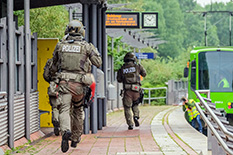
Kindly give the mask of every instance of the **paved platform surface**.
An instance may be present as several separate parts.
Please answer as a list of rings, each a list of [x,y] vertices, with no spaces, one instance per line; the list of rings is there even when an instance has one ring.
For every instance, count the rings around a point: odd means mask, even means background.
[[[134,130],[128,130],[128,127],[125,122],[123,110],[107,114],[107,126],[100,130],[95,134],[82,135],[82,140],[77,146],[77,148],[70,148],[67,153],[62,153],[60,148],[61,136],[56,136],[52,133],[52,129],[42,129],[48,136],[32,144],[21,150],[16,154],[26,154],[48,155],[53,154],[57,155],[62,154],[77,155],[148,155],[164,155],[200,154],[207,155],[207,138],[191,127],[184,118],[181,107],[173,106],[140,106],[140,127],[134,127]]]

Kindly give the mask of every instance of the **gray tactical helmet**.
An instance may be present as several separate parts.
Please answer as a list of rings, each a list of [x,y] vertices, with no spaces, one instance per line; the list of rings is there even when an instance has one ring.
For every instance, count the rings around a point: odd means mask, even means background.
[[[85,37],[85,30],[83,24],[78,20],[75,20],[71,21],[67,27],[69,35],[74,36],[81,36]]]
[[[136,56],[133,54],[135,53],[129,52],[125,55],[124,60],[124,62],[135,61],[136,61]]]

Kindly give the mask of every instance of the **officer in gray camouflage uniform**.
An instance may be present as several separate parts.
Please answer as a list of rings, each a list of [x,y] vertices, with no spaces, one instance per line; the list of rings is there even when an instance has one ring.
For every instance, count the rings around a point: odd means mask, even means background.
[[[144,77],[146,76],[146,72],[144,68],[139,64],[136,63],[136,56],[131,52],[130,52],[125,55],[124,60],[125,64],[118,70],[117,75],[117,81],[121,83],[122,81],[123,85],[124,93],[123,98],[123,102],[125,117],[126,121],[128,125],[128,129],[132,131],[133,127],[132,114],[130,109],[132,108],[133,113],[133,117],[135,125],[137,128],[139,125],[139,113],[138,104],[139,103],[135,104],[140,97],[140,92],[142,91],[140,87],[141,86],[140,79],[140,75]]]
[[[51,85],[48,87],[48,91],[49,101],[52,108],[52,122],[54,126],[54,132],[56,136],[59,136],[59,121],[58,117],[59,115],[57,100],[57,95],[58,91],[57,89],[58,83],[57,79],[56,74],[57,69],[53,69],[52,66],[53,59],[48,59],[44,68],[44,71],[43,76],[45,80],[46,81]]]
[[[67,152],[69,148],[69,140],[71,140],[71,147],[76,147],[78,142],[80,142],[83,129],[83,122],[84,118],[83,105],[86,89],[87,86],[91,85],[93,81],[91,77],[88,73],[90,69],[90,65],[92,64],[100,68],[102,62],[101,58],[96,48],[90,43],[88,43],[84,40],[85,32],[84,28],[81,22],[77,20],[74,20],[69,23],[68,28],[68,32],[69,36],[63,41],[57,44],[53,54],[53,65],[58,68],[59,75],[60,80],[59,85],[59,96],[61,102],[59,108],[59,119],[62,136],[61,148],[62,152]]]

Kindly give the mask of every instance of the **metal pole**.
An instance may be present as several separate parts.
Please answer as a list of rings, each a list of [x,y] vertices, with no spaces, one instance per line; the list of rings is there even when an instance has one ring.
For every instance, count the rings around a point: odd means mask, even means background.
[[[15,81],[14,76],[15,78],[14,70],[15,64],[14,45],[14,36],[15,34],[13,18],[13,0],[7,0],[7,17],[8,35],[8,75],[8,122],[9,128],[8,132],[9,136],[8,144],[10,148],[13,148],[14,146],[14,91]]]
[[[82,16],[83,20],[83,23],[86,29],[85,30],[85,39],[88,43],[89,41],[89,30],[90,32],[89,27],[89,5],[87,4],[83,4],[83,18]]]
[[[102,52],[102,13],[101,15],[102,11],[102,6],[100,5],[98,5],[98,9],[97,12],[98,18],[97,22],[99,23],[97,23],[98,29],[97,34],[98,38],[97,43],[98,41],[98,49],[101,54]],[[103,113],[102,108],[103,110],[102,105],[103,107],[103,101],[102,99],[98,99],[98,130],[102,130],[103,123],[102,122],[103,119],[102,118],[103,114],[101,113]]]
[[[30,1],[28,0],[24,0],[24,12],[25,12],[24,16],[25,20],[24,19],[25,29],[25,46],[26,64],[26,78],[25,95],[25,112],[26,130],[26,137],[29,141],[30,139],[30,99],[31,81],[31,43],[30,26]]]
[[[102,59],[103,63],[104,79],[105,81],[104,86],[105,94],[105,98],[103,102],[103,126],[106,126],[107,122],[106,124],[106,117],[107,109],[106,111],[107,105],[106,107],[107,103],[107,90],[106,92],[107,88],[107,42],[106,27],[105,22],[106,18],[106,14],[105,13],[107,8],[106,7],[102,9]]]
[[[232,13],[230,11],[229,24],[229,44],[231,47],[231,19]]]
[[[120,109],[120,102],[119,104],[120,100],[120,94],[119,96],[120,92],[120,88],[118,87],[120,87],[118,81],[117,84],[117,108]],[[120,46],[118,45],[117,50],[118,54],[120,51]]]
[[[111,56],[111,62],[110,67],[111,65],[110,70],[111,74],[110,79],[110,84],[114,83],[113,82],[113,80],[114,72],[113,74],[114,70],[114,58],[115,57]],[[112,45],[111,43],[112,49],[112,53],[114,49],[114,38],[112,38],[112,43],[111,41]],[[110,103],[111,101],[111,109],[113,112],[114,108],[113,101],[111,99]]]
[[[139,48],[138,50],[139,52],[139,56],[141,52]],[[141,59],[139,59],[139,64],[141,64]]]
[[[204,12],[205,22],[204,30],[205,32],[204,31],[205,39],[205,46],[207,46],[207,21],[206,23],[207,18],[207,14],[205,13]]]
[[[72,21],[73,20],[72,13],[72,7],[69,7],[69,21]]]
[[[151,91],[152,90],[148,89],[149,93],[148,92],[149,98],[149,105],[151,105]]]
[[[97,44],[97,26],[96,28],[97,22],[97,4],[91,4],[90,10],[91,14],[90,13],[91,17],[92,18],[88,18],[91,19],[90,24],[91,24],[90,27],[90,40],[96,48]],[[95,90],[95,95],[94,102],[91,106],[91,129],[92,133],[97,133],[97,120],[98,122],[97,115],[97,93]],[[97,69],[94,65],[92,68],[92,72],[96,80],[97,76]],[[98,90],[98,86],[96,86],[96,90]]]
[[[83,18],[82,16],[84,26],[86,27],[85,34],[85,39],[88,43],[89,41],[89,19],[88,21],[89,17],[89,8],[88,4],[83,4]],[[85,119],[84,120],[84,134],[89,134],[90,127],[89,120],[89,108],[84,108]]]

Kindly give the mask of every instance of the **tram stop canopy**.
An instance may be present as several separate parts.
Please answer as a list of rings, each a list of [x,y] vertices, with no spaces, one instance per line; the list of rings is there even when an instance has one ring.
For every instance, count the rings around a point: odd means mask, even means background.
[[[105,0],[38,0],[40,1],[36,0],[30,0],[30,8],[49,7],[47,6],[50,6],[61,5],[75,3],[89,4],[98,3],[104,3],[107,1]],[[14,10],[23,10],[24,8],[24,1],[26,0],[14,0]],[[6,1],[8,0],[4,0]]]

